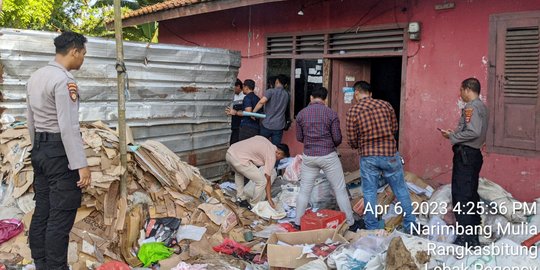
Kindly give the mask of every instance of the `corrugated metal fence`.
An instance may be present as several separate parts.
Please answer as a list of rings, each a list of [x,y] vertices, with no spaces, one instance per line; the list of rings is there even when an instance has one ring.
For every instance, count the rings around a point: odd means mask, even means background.
[[[129,78],[129,98],[126,104],[126,118],[136,140],[141,141],[148,139],[159,140],[191,164],[198,166],[205,177],[212,178],[221,176],[225,169],[224,156],[230,135],[229,118],[224,115],[224,108],[229,104],[233,94],[232,90],[240,65],[240,54],[229,50],[171,45],[124,42],[125,60]],[[57,33],[43,32],[0,28],[0,87],[4,100],[1,106],[7,108],[4,113],[12,116],[19,120],[24,120],[26,111],[25,96],[25,83],[32,72],[45,65],[54,58],[54,47],[53,40]],[[116,60],[114,39],[89,38],[87,45],[87,55],[80,71],[72,71],[79,84],[81,102],[80,111],[80,120],[92,122],[100,119],[115,127],[117,116]]]

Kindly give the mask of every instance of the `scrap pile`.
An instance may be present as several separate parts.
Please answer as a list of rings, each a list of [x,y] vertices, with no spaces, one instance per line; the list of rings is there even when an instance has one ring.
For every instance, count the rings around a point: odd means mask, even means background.
[[[390,187],[381,176],[379,183],[378,204],[384,210],[381,219],[381,229],[372,231],[362,230],[355,233],[346,231],[344,227],[328,231],[277,232],[270,237],[267,243],[266,252],[270,266],[303,269],[365,269],[370,270],[437,269],[445,267],[456,269],[468,268],[473,269],[493,269],[497,266],[514,267],[521,269],[539,265],[538,248],[540,244],[540,234],[537,234],[540,227],[540,215],[537,211],[540,206],[540,199],[533,203],[520,202],[496,183],[484,178],[480,178],[478,191],[481,199],[479,210],[481,214],[482,222],[478,229],[482,248],[475,252],[466,253],[464,248],[452,244],[456,237],[457,226],[453,210],[450,185],[445,185],[434,188],[415,174],[406,171],[405,178],[413,204],[414,212],[417,217],[417,222],[424,226],[415,226],[419,236],[413,236],[401,232],[402,215],[396,214],[397,200]],[[301,156],[289,159],[283,177],[285,181],[282,185],[281,201],[294,208],[297,196],[300,178]],[[348,190],[354,211],[360,218],[364,211],[363,196],[360,183],[359,171],[345,175]],[[333,196],[327,188],[316,189],[322,183],[316,183],[313,193],[320,197]],[[324,226],[326,210],[319,211]],[[327,250],[331,250],[330,254],[319,252],[321,245]],[[318,203],[311,197],[311,206]],[[346,241],[338,240],[340,234]]]
[[[80,126],[92,180],[91,186],[83,190],[82,206],[78,211],[74,227],[70,235],[69,262],[73,269],[86,269],[110,260],[124,261],[134,267],[149,263],[141,261],[139,252],[146,238],[163,236],[163,228],[168,229],[175,241],[167,244],[176,248],[176,252],[181,254],[182,260],[196,259],[212,252],[212,247],[217,246],[227,238],[246,241],[243,238],[244,226],[252,226],[249,230],[261,230],[266,222],[248,210],[237,206],[224,196],[222,192],[202,177],[197,169],[180,160],[178,156],[159,142],[147,141],[137,146],[131,146],[128,155],[128,168],[120,166],[119,141],[116,131],[99,122]],[[6,129],[0,133],[1,176],[0,203],[0,219],[15,218],[22,219],[25,227],[25,232],[0,245],[0,260],[4,259],[16,263],[27,263],[31,257],[27,242],[27,231],[35,204],[33,200],[33,171],[30,159],[31,144],[27,128],[22,126]],[[189,235],[176,244],[176,234],[180,235],[182,228],[190,228],[201,233],[199,241],[191,241]],[[120,176],[127,169],[127,198],[120,196]],[[263,240],[250,241],[250,245],[255,250],[262,250]],[[165,218],[174,218],[177,222],[158,226]],[[128,134],[128,143],[133,141]]]
[[[298,232],[287,222],[295,218],[295,210],[299,189],[301,157],[291,158],[282,162],[278,168],[285,171],[282,176],[273,176],[272,196],[278,208],[272,209],[266,201],[252,206],[251,212],[234,204],[235,183],[222,183],[219,187],[205,180],[197,169],[181,161],[178,156],[159,142],[147,141],[139,145],[130,145],[127,168],[121,168],[118,150],[119,142],[116,132],[102,123],[98,122],[80,127],[92,178],[92,186],[84,190],[83,199],[70,237],[69,262],[73,269],[104,269],[108,263],[126,263],[133,267],[148,267],[157,262],[162,269],[265,269],[270,266],[303,269],[432,269],[438,266],[457,266],[482,262],[484,266],[537,266],[540,259],[524,252],[518,254],[468,255],[462,256],[452,243],[456,234],[454,230],[436,230],[443,227],[455,228],[455,218],[450,209],[441,209],[442,206],[451,207],[451,187],[447,185],[435,189],[418,176],[407,172],[405,178],[419,222],[432,229],[420,231],[421,237],[406,235],[398,231],[403,217],[396,213],[396,199],[387,183],[381,177],[378,194],[378,205],[387,206],[381,220],[381,230],[349,232],[346,225],[338,226],[337,218],[343,221],[344,213],[330,210],[335,207],[335,197],[323,173],[317,179],[310,202],[313,209],[306,214],[315,225],[308,230]],[[26,232],[34,207],[32,183],[33,172],[30,160],[30,144],[28,132],[23,125],[6,129],[0,134],[1,176],[0,195],[0,230],[9,230],[8,237],[0,237],[0,262],[27,264],[31,258],[26,233],[22,233],[20,218]],[[480,241],[485,245],[490,246],[521,248],[519,244],[535,234],[534,228],[540,227],[540,215],[533,211],[540,208],[540,200],[533,204],[521,204],[496,183],[482,178],[479,187],[479,194],[486,208],[482,215],[482,226],[494,230],[482,230]],[[345,176],[354,211],[359,217],[363,215],[364,207],[358,170]],[[120,174],[127,171],[127,195],[125,199],[120,193]],[[251,182],[246,185],[245,192],[253,189]],[[429,245],[437,248],[438,252],[428,249]],[[278,223],[270,223],[271,219],[279,219]],[[128,142],[134,141],[128,135]]]

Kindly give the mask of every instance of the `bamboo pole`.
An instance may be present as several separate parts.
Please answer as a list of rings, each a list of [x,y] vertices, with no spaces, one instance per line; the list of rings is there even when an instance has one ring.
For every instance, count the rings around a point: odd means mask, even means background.
[[[117,84],[118,98],[118,124],[117,128],[119,135],[120,156],[121,165],[125,172],[121,175],[120,184],[120,196],[121,200],[127,199],[127,154],[126,131],[126,126],[125,101],[126,103],[125,89],[126,71],[124,61],[122,30],[122,24],[120,0],[114,0],[114,24],[116,43],[117,62],[116,65],[118,85]]]

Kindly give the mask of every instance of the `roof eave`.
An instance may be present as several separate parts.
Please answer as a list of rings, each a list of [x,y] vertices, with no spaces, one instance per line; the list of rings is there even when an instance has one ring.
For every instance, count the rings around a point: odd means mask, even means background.
[[[178,18],[192,16],[207,13],[242,7],[255,5],[276,2],[287,1],[285,0],[224,0],[218,1],[204,2],[192,5],[176,7],[171,9],[159,11],[152,13],[145,14],[128,18],[122,20],[122,27],[126,27],[138,25],[150,22],[163,21]],[[106,30],[114,30],[114,21],[111,21],[106,24]]]

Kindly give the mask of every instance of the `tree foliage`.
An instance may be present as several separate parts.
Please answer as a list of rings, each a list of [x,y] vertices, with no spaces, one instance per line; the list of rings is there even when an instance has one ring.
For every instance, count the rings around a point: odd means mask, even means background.
[[[113,31],[108,31],[105,27],[105,22],[113,18],[114,13],[113,0],[12,0],[4,0],[2,11],[0,14],[0,27],[53,31],[62,31],[69,30],[78,32],[89,36],[106,37],[111,38],[115,36]],[[123,33],[124,39],[134,41],[157,42],[157,23],[153,22],[142,25],[124,28]],[[123,15],[126,12],[159,2],[158,0],[121,0],[122,10]]]
[[[54,2],[49,0],[4,0],[3,3],[2,13],[0,13],[0,25],[5,27],[39,29],[45,28],[50,18],[50,14],[52,13]]]

